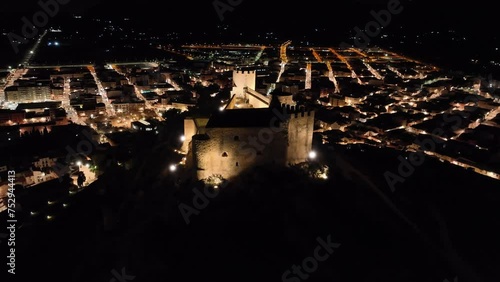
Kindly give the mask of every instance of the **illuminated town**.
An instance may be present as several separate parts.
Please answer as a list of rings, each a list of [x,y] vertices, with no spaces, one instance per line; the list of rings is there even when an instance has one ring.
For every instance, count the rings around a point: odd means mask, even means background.
[[[158,134],[158,127],[164,120],[164,114],[169,111],[187,112],[196,107],[201,94],[192,89],[198,84],[202,90],[212,89],[216,90],[210,97],[220,103],[223,112],[232,98],[248,102],[247,108],[268,107],[273,96],[289,97],[289,105],[299,105],[315,111],[314,133],[322,138],[322,144],[327,145],[331,142],[345,146],[359,144],[391,148],[404,152],[420,150],[419,146],[413,142],[419,135],[442,139],[440,146],[424,151],[427,155],[495,179],[500,179],[500,170],[494,168],[500,156],[489,158],[488,150],[495,146],[494,136],[498,136],[500,125],[500,98],[496,89],[498,82],[465,75],[459,78],[437,68],[380,48],[360,49],[356,48],[308,47],[294,46],[287,42],[280,46],[228,45],[191,45],[172,50],[162,46],[157,47],[170,53],[181,54],[185,59],[181,61],[114,63],[101,65],[49,66],[36,65],[11,70],[5,80],[1,117],[4,146],[34,132],[51,132],[53,128],[75,125],[87,127],[98,144],[113,144],[113,136],[122,132],[154,131]],[[59,177],[52,167],[63,155],[33,156],[32,162],[38,169],[20,172],[24,177],[24,186],[32,186]],[[221,93],[231,82],[240,69],[251,68],[253,75],[247,85],[241,82],[239,90],[228,93]],[[263,106],[248,101],[257,95],[266,101]],[[95,172],[87,171],[87,185],[96,179]],[[86,155],[87,166],[96,166],[91,155]],[[244,104],[236,104],[233,108],[242,108]],[[6,184],[2,191],[5,198],[7,188]],[[197,66],[191,69],[185,69],[186,65]],[[36,166],[40,162],[49,164],[44,166]],[[281,98],[282,104],[287,104],[286,99]],[[433,131],[441,128],[440,135]],[[193,134],[204,129],[199,127]],[[187,143],[183,150],[189,151]]]

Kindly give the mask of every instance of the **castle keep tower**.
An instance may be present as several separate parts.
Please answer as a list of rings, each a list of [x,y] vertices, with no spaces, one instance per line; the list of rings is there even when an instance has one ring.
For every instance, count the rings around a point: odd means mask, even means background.
[[[244,98],[246,92],[245,88],[252,89],[250,90],[255,90],[256,88],[256,71],[254,70],[236,70],[234,71],[233,72],[233,86],[232,95],[236,95],[240,98]]]

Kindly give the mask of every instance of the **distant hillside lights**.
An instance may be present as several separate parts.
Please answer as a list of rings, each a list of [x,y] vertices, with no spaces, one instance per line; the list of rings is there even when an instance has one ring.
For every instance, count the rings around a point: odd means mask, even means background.
[[[24,24],[22,28],[21,27],[22,37],[15,33],[10,32],[7,36],[16,54],[19,53],[18,45],[27,43],[28,39],[32,39],[39,34],[39,28],[45,27],[49,22],[49,17],[55,17],[59,13],[60,9],[60,5],[64,5],[68,4],[71,0],[49,0],[45,2],[41,0],[37,4],[43,9],[33,14],[31,22],[27,17],[22,17],[21,20]]]
[[[224,2],[220,0],[216,0],[212,3],[219,17],[220,21],[224,21],[224,13],[234,11],[234,8],[240,5],[243,1],[244,0],[227,0]]]
[[[389,0],[387,6],[387,10],[380,10],[378,13],[373,10],[370,13],[374,18],[376,20],[368,22],[363,30],[356,26],[354,30],[356,34],[354,41],[354,46],[360,48],[366,48],[370,43],[372,38],[376,37],[381,34],[381,29],[388,26],[392,20],[392,15],[397,15],[401,13],[404,8],[401,4],[399,0]],[[344,42],[339,45],[343,48],[348,48],[353,46]]]

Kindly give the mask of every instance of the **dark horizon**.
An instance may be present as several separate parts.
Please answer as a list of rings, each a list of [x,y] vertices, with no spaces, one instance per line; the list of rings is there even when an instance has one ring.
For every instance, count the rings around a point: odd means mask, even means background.
[[[198,2],[194,5],[189,2],[178,1],[165,8],[159,5],[159,1],[147,0],[129,5],[116,0],[93,0],[89,1],[69,0],[67,4],[61,4],[55,17],[50,19],[47,26],[62,27],[71,29],[73,15],[80,15],[87,19],[98,18],[113,20],[123,25],[125,18],[130,19],[126,24],[153,35],[162,37],[171,32],[179,32],[181,42],[176,42],[163,38],[164,43],[185,43],[181,40],[199,43],[215,38],[224,41],[234,40],[243,43],[258,43],[259,36],[268,32],[278,35],[281,41],[292,40],[297,44],[308,43],[315,45],[326,45],[335,46],[343,42],[351,44],[356,28],[364,29],[367,24],[375,20],[373,13],[387,8],[388,4],[399,1],[383,0],[371,1],[367,0],[345,1],[334,4],[333,8],[318,0],[296,5],[281,0],[283,12],[275,7],[282,7],[275,3],[272,7],[262,0],[253,1],[245,0],[232,2],[238,4],[223,13],[217,13],[214,3],[229,3],[224,0]],[[432,63],[444,62],[443,66],[448,65],[458,70],[476,58],[486,65],[500,56],[500,38],[492,29],[495,25],[495,10],[489,8],[487,1],[475,1],[473,5],[462,5],[455,2],[417,1],[401,0],[399,4],[402,8],[402,12],[391,16],[387,25],[380,34],[371,39],[371,44],[389,48]],[[21,18],[25,17],[31,20],[33,15],[41,9],[37,2],[21,0],[8,3],[9,8],[0,11],[0,31],[4,33],[0,45],[10,50],[7,35],[10,31],[19,35],[24,24]],[[499,76],[500,72],[493,66],[480,66],[475,72],[484,72]],[[77,29],[83,31],[92,28],[81,25]],[[389,38],[384,39],[381,34],[388,34]],[[432,32],[438,32],[433,35],[422,38]],[[421,44],[411,44],[422,39]]]
[[[117,0],[92,0],[88,1],[70,0],[67,4],[61,5],[60,13],[56,16],[77,14],[91,16],[102,16],[113,18],[132,17],[146,25],[164,24],[165,30],[173,30],[187,28],[201,29],[222,23],[228,25],[252,26],[258,28],[285,28],[289,24],[295,27],[305,26],[304,30],[318,26],[323,27],[331,27],[347,25],[360,25],[371,19],[370,10],[376,10],[385,9],[391,1],[385,0],[367,0],[345,1],[335,3],[332,9],[322,1],[309,1],[296,5],[283,1],[279,4],[275,2],[273,6],[269,6],[268,2],[260,0],[243,0],[230,11],[224,13],[224,21],[221,21],[214,7],[215,0],[198,2],[194,5],[190,2],[178,1],[164,9],[160,2],[151,0],[145,0],[129,5]],[[475,1],[473,5],[462,6],[456,2],[439,2],[427,0],[415,2],[416,1],[401,0],[399,4],[405,8],[400,16],[394,16],[395,25],[403,25],[407,28],[423,29],[439,26],[448,26],[462,32],[471,34],[476,33],[496,37],[489,27],[493,26],[496,14],[494,9],[488,8],[490,4],[486,1]],[[40,6],[35,2],[27,0],[22,0],[8,3],[8,7],[0,12],[4,19],[11,21],[23,16],[30,17],[32,13],[40,10]],[[218,3],[227,3],[223,0]]]

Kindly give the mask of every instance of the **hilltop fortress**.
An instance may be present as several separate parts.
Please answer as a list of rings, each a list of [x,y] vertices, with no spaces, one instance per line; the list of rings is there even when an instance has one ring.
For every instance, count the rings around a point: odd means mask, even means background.
[[[208,119],[198,118],[189,118],[185,120],[185,142],[182,149],[188,152],[186,165],[194,171],[196,179],[205,179],[214,175],[220,175],[226,179],[231,179],[247,169],[260,165],[273,164],[286,166],[306,161],[311,150],[314,125],[314,112],[296,107],[291,99],[282,99],[261,94],[249,87],[255,87],[255,71],[234,71],[233,76],[234,85],[231,100],[224,109],[211,115]]]

